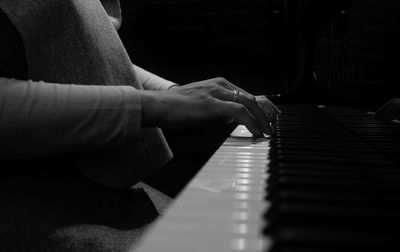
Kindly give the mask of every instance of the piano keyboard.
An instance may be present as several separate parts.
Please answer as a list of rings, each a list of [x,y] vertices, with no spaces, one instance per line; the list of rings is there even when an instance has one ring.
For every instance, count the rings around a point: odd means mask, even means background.
[[[383,248],[400,248],[400,182],[400,129],[370,115],[349,108],[316,106],[282,106],[283,114],[277,118],[276,131],[272,138],[254,139],[243,126],[238,126],[235,130],[199,172],[146,237],[136,250],[140,252],[161,251],[214,251],[218,252],[231,251],[294,251],[360,251],[379,250]]]
[[[261,231],[265,224],[262,214],[266,211],[268,204],[265,200],[267,174],[266,169],[268,162],[269,138],[253,139],[246,127],[239,125],[199,172],[165,214],[156,224],[156,226],[145,239],[137,251],[161,251],[165,252],[210,251],[222,252],[227,251],[263,251],[269,245]]]

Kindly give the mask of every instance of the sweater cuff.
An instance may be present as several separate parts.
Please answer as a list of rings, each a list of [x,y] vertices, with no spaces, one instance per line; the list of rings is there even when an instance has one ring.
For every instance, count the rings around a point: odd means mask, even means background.
[[[125,111],[126,124],[125,131],[125,139],[129,142],[133,141],[137,137],[141,130],[142,120],[142,109],[141,96],[137,90],[130,86],[119,86],[122,92],[125,96],[125,104],[126,102]]]
[[[135,65],[133,65],[138,79],[141,84],[145,90],[165,90],[169,89],[174,86],[178,86],[179,85],[171,81],[165,79],[140,67]]]

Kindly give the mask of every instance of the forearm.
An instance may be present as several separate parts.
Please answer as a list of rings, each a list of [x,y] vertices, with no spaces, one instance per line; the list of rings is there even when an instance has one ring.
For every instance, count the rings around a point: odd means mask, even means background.
[[[140,130],[141,126],[141,102],[139,92],[130,86],[92,86],[57,84],[53,84],[41,82],[22,81],[0,78],[0,141],[2,142],[0,154],[0,159],[13,159],[48,156],[76,151],[97,149],[116,145],[125,141],[133,140]]]
[[[166,90],[174,86],[178,86],[179,85],[175,83],[158,76],[138,66],[134,65],[133,65],[137,76],[140,82],[145,90]]]

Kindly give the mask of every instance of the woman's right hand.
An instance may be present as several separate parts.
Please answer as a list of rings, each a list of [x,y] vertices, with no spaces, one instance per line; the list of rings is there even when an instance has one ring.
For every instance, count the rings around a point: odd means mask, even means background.
[[[142,127],[181,128],[181,129],[193,126],[206,121],[217,120],[232,120],[247,127],[252,134],[256,136],[262,136],[262,133],[271,134],[270,122],[279,111],[274,104],[265,98],[261,101],[253,95],[237,87],[223,78],[215,78],[213,79],[196,82],[162,91],[147,91],[141,90],[142,110]],[[234,90],[239,90],[239,98],[234,102]],[[265,110],[269,112],[267,116]],[[259,104],[262,104],[262,109]]]
[[[380,117],[386,119],[384,120],[389,120],[400,119],[400,99],[398,98],[393,98],[377,110],[376,115]]]

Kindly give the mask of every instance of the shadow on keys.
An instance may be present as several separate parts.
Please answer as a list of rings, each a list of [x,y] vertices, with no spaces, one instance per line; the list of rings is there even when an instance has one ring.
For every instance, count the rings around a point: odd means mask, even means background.
[[[165,136],[169,145],[174,155],[174,157],[169,164],[168,164],[151,177],[145,180],[146,183],[150,185],[171,197],[177,196],[188,182],[192,179],[211,156],[225,140],[237,125],[233,123],[231,124],[205,124],[183,131],[164,131]]]

